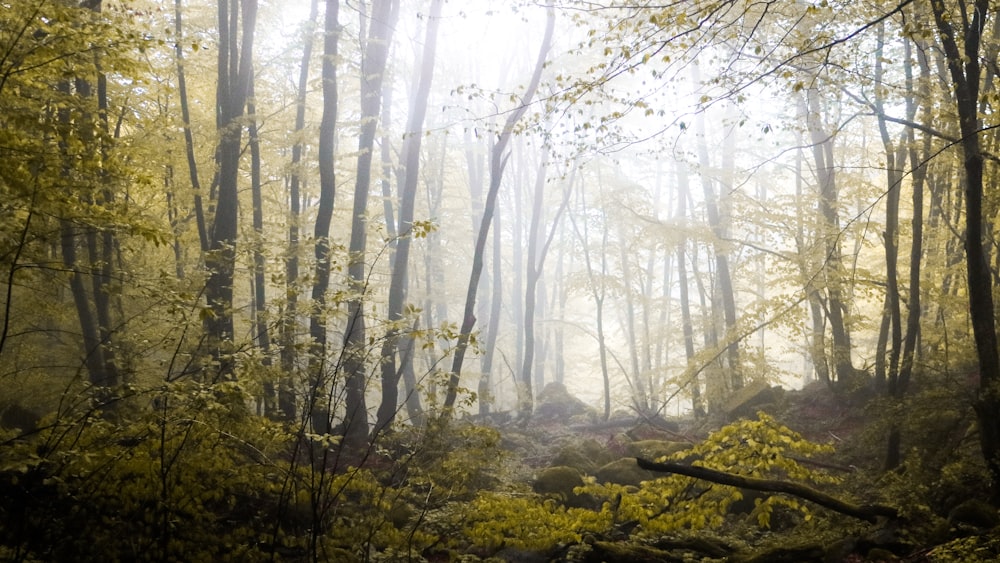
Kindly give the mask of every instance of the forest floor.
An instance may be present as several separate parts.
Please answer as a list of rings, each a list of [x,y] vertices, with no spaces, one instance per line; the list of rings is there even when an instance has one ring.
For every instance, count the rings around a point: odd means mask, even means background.
[[[899,512],[896,518],[857,519],[816,506],[796,510],[768,512],[769,520],[761,519],[760,508],[769,495],[743,489],[735,502],[712,505],[724,512],[708,526],[683,526],[674,533],[641,533],[643,524],[624,519],[610,533],[585,535],[583,551],[566,545],[544,550],[501,548],[484,556],[491,561],[756,561],[760,562],[801,561],[1000,561],[1000,521],[995,510],[982,501],[983,468],[970,409],[962,408],[964,398],[929,390],[917,392],[905,406],[889,406],[866,388],[843,393],[816,382],[799,391],[761,385],[747,390],[725,405],[720,416],[705,419],[648,417],[616,412],[607,422],[559,385],[548,385],[541,395],[529,428],[511,421],[496,425],[510,458],[508,478],[569,509],[576,507],[595,509],[600,503],[579,487],[595,483],[616,483],[625,494],[643,495],[653,481],[665,476],[638,468],[634,458],[662,459],[727,435],[726,427],[736,428],[737,441],[755,443],[754,438],[740,437],[741,425],[763,416],[806,441],[830,448],[824,453],[808,459],[788,454],[805,468],[831,477],[828,484],[816,486],[824,492],[858,506],[879,505]],[[903,434],[903,462],[895,471],[884,471],[888,432],[895,425]],[[760,475],[741,466],[737,455],[734,467],[721,469],[780,482],[794,481],[789,472],[780,469]],[[703,482],[694,500],[699,502],[725,487]],[[902,409],[917,413],[898,423],[891,418]],[[801,499],[791,498],[787,506],[799,507]],[[700,457],[695,455],[681,461],[688,464]]]

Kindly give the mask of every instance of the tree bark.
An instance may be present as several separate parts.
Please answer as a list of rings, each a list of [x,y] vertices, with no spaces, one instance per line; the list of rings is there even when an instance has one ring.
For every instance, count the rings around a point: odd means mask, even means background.
[[[839,383],[846,384],[853,378],[855,371],[852,360],[852,347],[843,294],[842,268],[838,203],[838,192],[833,155],[833,137],[823,131],[819,94],[817,88],[808,88],[807,93],[808,106],[807,123],[811,138],[813,155],[819,187],[819,203],[820,217],[823,222],[820,238],[824,242],[825,256],[823,263],[826,291],[826,313],[832,332],[834,369]]]
[[[410,249],[414,236],[413,229],[415,199],[417,190],[421,143],[430,90],[434,72],[437,35],[440,23],[443,0],[431,0],[428,16],[421,70],[412,103],[405,133],[403,153],[405,161],[402,169],[403,177],[399,208],[398,240],[395,252],[389,290],[388,314],[390,327],[384,338],[381,354],[381,373],[382,395],[373,436],[389,427],[394,420],[398,405],[398,393],[400,372],[397,368],[396,355],[400,330],[398,325],[404,320],[404,307],[407,296]]]
[[[367,440],[369,431],[367,406],[365,394],[367,386],[367,333],[364,309],[366,286],[367,210],[375,139],[381,107],[382,86],[386,70],[388,55],[399,4],[399,0],[375,0],[372,5],[369,35],[364,42],[364,53],[361,66],[361,121],[348,262],[348,275],[351,287],[348,309],[347,324],[344,335],[345,408],[344,423],[344,446],[348,449],[361,448]]]
[[[980,386],[974,406],[978,418],[981,448],[991,476],[991,501],[1000,506],[1000,416],[1000,360],[998,356],[993,295],[993,277],[990,270],[988,249],[985,244],[985,222],[983,210],[984,160],[980,144],[981,119],[978,110],[978,103],[981,74],[980,49],[983,28],[990,14],[990,0],[975,0],[972,11],[963,10],[960,31],[964,39],[964,51],[959,49],[951,13],[945,11],[944,0],[930,2],[954,89],[956,108],[959,115],[965,173],[966,232],[965,237],[967,280],[971,320],[979,364]]]
[[[677,244],[676,257],[678,274],[679,294],[682,322],[682,330],[686,362],[690,366],[695,357],[693,326],[690,308],[689,289],[686,260],[687,248],[687,236],[680,236]],[[689,178],[686,164],[678,162],[677,183],[678,189],[677,206],[675,220],[682,223],[687,219],[686,203],[688,198]],[[697,419],[707,415],[701,397],[700,385],[697,372],[685,384],[691,387],[692,409]]]
[[[788,494],[814,503],[837,512],[873,523],[877,522],[879,517],[894,519],[899,517],[897,509],[883,505],[856,505],[798,483],[755,478],[732,474],[703,467],[673,463],[657,463],[641,458],[636,458],[639,468],[651,471],[683,475],[720,484],[765,492]]]
[[[215,378],[228,379],[233,377],[233,292],[238,224],[238,177],[241,153],[242,125],[241,120],[247,100],[252,64],[253,41],[257,10],[257,0],[244,0],[232,2],[233,6],[239,6],[242,14],[230,13],[230,1],[218,0],[219,43],[216,125],[220,136],[216,157],[218,194],[215,207],[215,214],[209,234],[209,246],[205,261],[208,272],[205,293],[210,311],[204,322],[212,359],[216,364]],[[240,16],[243,20],[242,37],[238,36]]]
[[[337,73],[336,64],[340,32],[338,19],[339,13],[339,0],[326,0],[324,20],[324,35],[321,77],[323,104],[318,143],[318,158],[320,189],[319,199],[314,226],[314,240],[315,270],[311,298],[309,329],[310,340],[309,387],[305,414],[311,418],[314,433],[330,433],[332,424],[330,418],[334,408],[334,393],[328,387],[333,384],[326,372],[327,323],[326,294],[329,287],[331,264],[330,226],[336,197],[335,156],[335,137],[338,108]]]
[[[294,369],[298,358],[297,343],[299,328],[298,320],[300,239],[302,167],[303,142],[301,137],[304,130],[310,63],[312,55],[319,0],[311,0],[309,18],[307,22],[297,87],[294,133],[295,141],[292,147],[288,201],[289,206],[287,247],[285,261],[285,310],[282,318],[280,350],[282,371],[285,376],[279,381],[278,394],[277,416],[290,422],[296,418],[296,402],[291,380],[287,377]]]
[[[183,45],[182,4],[181,0],[175,0],[175,33],[176,37],[175,50],[175,55],[178,83],[178,95],[182,118],[185,143],[185,150],[188,166],[189,176],[193,194],[193,200],[200,245],[202,252],[207,252],[209,247],[208,230],[202,199],[202,192],[194,149],[193,135],[191,125],[184,64]]]

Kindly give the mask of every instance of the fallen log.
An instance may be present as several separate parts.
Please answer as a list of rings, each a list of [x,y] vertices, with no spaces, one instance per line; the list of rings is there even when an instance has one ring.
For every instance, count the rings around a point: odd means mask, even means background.
[[[880,517],[899,518],[898,509],[883,505],[856,505],[801,484],[789,482],[756,478],[737,475],[703,467],[676,463],[659,463],[641,458],[636,458],[639,467],[651,471],[683,475],[720,484],[758,491],[788,494],[814,503],[840,513],[873,523]]]

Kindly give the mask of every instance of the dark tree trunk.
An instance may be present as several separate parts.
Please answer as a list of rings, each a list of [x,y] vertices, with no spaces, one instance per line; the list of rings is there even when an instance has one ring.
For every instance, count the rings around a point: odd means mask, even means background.
[[[187,161],[190,181],[193,193],[193,199],[200,244],[202,252],[207,252],[209,244],[207,224],[202,200],[201,187],[195,155],[193,136],[191,128],[190,115],[186,84],[186,78],[184,65],[183,48],[182,4],[181,0],[175,0],[175,34],[177,40],[175,44],[175,54],[178,82],[178,93],[183,125]]]
[[[838,201],[838,193],[833,155],[833,137],[823,131],[821,120],[822,116],[818,90],[811,88],[807,91],[808,105],[807,123],[811,138],[813,155],[819,187],[819,208],[823,226],[819,235],[824,242],[825,254],[823,265],[826,289],[826,313],[831,329],[833,345],[833,365],[839,383],[846,384],[856,375],[852,360],[852,347],[843,294],[843,288]]]
[[[331,417],[334,407],[334,392],[327,388],[333,383],[327,373],[327,351],[326,294],[329,287],[331,264],[330,228],[336,195],[335,160],[335,136],[338,107],[337,76],[336,60],[338,54],[339,32],[339,0],[326,0],[324,23],[324,43],[321,72],[323,104],[318,143],[318,161],[320,180],[320,193],[314,228],[314,238],[315,270],[311,298],[309,333],[311,338],[309,372],[310,381],[306,408],[308,417],[312,419],[314,432],[328,433],[332,430]]]
[[[981,118],[977,110],[981,75],[980,56],[981,33],[990,13],[990,0],[975,0],[972,11],[963,10],[960,33],[964,38],[964,52],[960,50],[953,25],[953,13],[946,12],[944,1],[931,3],[954,89],[956,106],[959,115],[965,171],[966,241],[966,262],[970,311],[979,364],[980,388],[974,405],[978,420],[981,448],[992,479],[991,498],[994,504],[1000,504],[1000,415],[1000,360],[998,356],[992,276],[989,265],[989,255],[984,243],[983,184],[984,159],[980,145]]]
[[[690,369],[695,356],[693,325],[690,308],[689,289],[686,260],[687,248],[687,239],[683,235],[677,243],[676,258],[678,274],[679,294],[682,322],[682,329],[686,361]],[[678,163],[677,182],[678,188],[677,207],[675,220],[682,223],[687,219],[686,203],[688,198],[689,182],[688,170],[684,163]],[[705,408],[701,398],[700,383],[698,379],[698,373],[694,372],[689,381],[683,383],[690,386],[693,412],[697,418],[703,418],[706,414]]]
[[[218,195],[215,207],[215,214],[209,234],[209,247],[205,262],[208,272],[205,293],[211,314],[206,318],[205,327],[212,357],[217,366],[216,378],[228,379],[233,377],[233,292],[238,220],[238,176],[241,152],[242,126],[241,120],[247,100],[252,64],[253,39],[257,8],[257,0],[234,1],[231,5],[241,7],[241,14],[231,13],[229,0],[218,0],[219,44],[217,98],[217,127],[220,137],[216,155]],[[240,16],[243,20],[242,37],[238,36]]]
[[[252,308],[254,332],[253,340],[262,355],[261,360],[263,366],[271,366],[271,338],[267,318],[266,277],[264,246],[263,207],[261,177],[261,158],[259,136],[254,96],[255,78],[251,76],[248,88],[249,99],[247,104],[248,118],[248,140],[251,158],[252,227],[254,232],[253,249],[253,304]],[[263,383],[263,414],[272,418],[278,418],[277,390],[273,380],[268,378]]]

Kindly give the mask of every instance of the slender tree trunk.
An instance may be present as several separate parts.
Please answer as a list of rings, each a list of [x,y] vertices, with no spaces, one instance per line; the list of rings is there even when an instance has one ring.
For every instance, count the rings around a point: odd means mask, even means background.
[[[555,13],[553,7],[548,7],[544,37],[530,82],[517,109],[510,113],[491,152],[490,165],[490,183],[483,209],[483,215],[476,241],[462,324],[455,352],[442,416],[449,417],[457,396],[463,362],[476,319],[474,315],[477,293],[484,260],[485,247],[496,205],[496,200],[508,156],[506,150],[515,126],[527,111],[539,84],[554,31]]]
[[[335,135],[338,110],[337,71],[336,65],[340,32],[338,19],[339,13],[339,0],[326,0],[324,22],[324,34],[321,78],[323,103],[318,143],[318,158],[320,189],[319,199],[314,226],[314,241],[315,269],[312,286],[309,331],[311,340],[309,374],[310,379],[306,415],[312,419],[313,430],[318,433],[328,433],[332,430],[331,417],[334,407],[335,397],[327,363],[327,320],[326,294],[329,288],[331,265],[330,227],[336,197],[335,158]]]
[[[603,420],[608,420],[611,414],[610,381],[604,322],[604,306],[606,294],[607,258],[608,234],[606,209],[600,208],[602,219],[601,229],[602,235],[599,253],[601,264],[601,271],[597,271],[590,248],[589,225],[587,216],[585,212],[578,223],[574,214],[570,214],[570,219],[574,232],[582,247],[582,253],[589,286],[595,309],[595,316],[599,356],[603,385],[603,397],[604,405]],[[580,189],[579,194],[578,209],[586,211],[587,207],[585,189]]]
[[[175,0],[175,55],[178,83],[178,93],[183,125],[187,161],[190,181],[193,192],[193,199],[200,244],[202,252],[207,252],[209,247],[207,223],[202,202],[202,191],[194,149],[194,145],[186,84],[183,50],[182,0]]]
[[[823,268],[826,279],[826,314],[829,320],[833,339],[833,362],[838,382],[847,385],[855,373],[852,361],[852,347],[843,298],[842,262],[839,242],[840,234],[837,187],[833,154],[833,137],[822,130],[819,92],[813,87],[807,91],[808,105],[808,128],[811,135],[812,147],[820,191],[819,200],[820,218],[824,221],[821,237],[825,244],[826,253]]]
[[[712,168],[709,156],[704,112],[699,112],[696,118],[696,125],[698,129],[698,155],[707,216],[709,224],[715,237],[713,245],[717,278],[718,296],[721,300],[723,316],[726,329],[726,358],[729,375],[727,384],[731,392],[743,386],[739,357],[739,342],[736,336],[736,313],[735,296],[730,271],[728,251],[725,247],[727,235],[727,227],[723,222],[723,215],[720,211],[720,199],[716,194],[715,183],[708,173]],[[728,175],[732,174],[733,136],[736,130],[731,127],[727,133],[725,143],[728,147],[723,153],[722,169]],[[692,68],[694,84],[701,84],[698,65],[694,64]]]
[[[389,50],[399,4],[399,0],[375,0],[372,6],[370,33],[364,43],[364,52],[361,68],[361,122],[349,252],[348,275],[351,287],[344,341],[345,358],[344,365],[346,379],[345,387],[344,446],[348,449],[361,448],[367,440],[369,431],[367,406],[365,394],[367,386],[367,332],[364,311],[367,265],[366,259],[368,198],[371,187],[371,173],[375,140],[381,108],[381,97]],[[362,15],[362,25],[366,24]]]
[[[643,374],[639,366],[639,341],[637,334],[635,317],[636,301],[632,267],[629,260],[630,254],[628,247],[630,242],[623,226],[619,231],[619,255],[625,301],[625,326],[631,373],[633,407],[640,413],[646,413],[650,412],[649,398],[643,380]]]
[[[689,287],[687,269],[687,240],[686,236],[681,236],[677,244],[676,255],[683,337],[685,353],[685,358],[689,367],[693,364],[695,356],[693,324],[690,308]],[[686,206],[689,188],[689,177],[686,164],[678,162],[677,183],[678,189],[677,206],[675,220],[682,223],[687,220],[687,211]],[[698,377],[698,372],[694,372],[690,380],[683,383],[690,386],[692,399],[692,410],[697,418],[703,418],[706,414],[705,407],[701,399],[700,384]]]
[[[209,235],[209,248],[206,258],[208,273],[205,294],[212,313],[206,317],[205,327],[213,360],[217,365],[216,378],[233,378],[233,289],[236,252],[238,212],[238,176],[241,152],[242,120],[247,100],[252,64],[253,41],[257,10],[257,0],[241,0],[232,4],[241,8],[241,14],[231,13],[229,0],[218,0],[218,18],[220,34],[218,65],[217,104],[217,126],[220,138],[216,156],[218,195],[215,213]],[[237,35],[238,21],[242,17],[242,38]]]
[[[899,217],[900,190],[904,175],[906,155],[905,130],[895,144],[889,134],[884,107],[883,63],[884,27],[883,21],[878,28],[875,70],[876,92],[874,106],[886,158],[887,191],[886,196],[886,221],[883,235],[886,263],[886,292],[883,309],[883,314],[877,346],[875,376],[880,384],[888,383],[888,394],[895,395],[898,372],[898,362],[902,344],[901,312],[898,277]],[[914,117],[908,109],[906,118],[911,121]],[[908,100],[908,108],[912,107],[912,101]],[[889,338],[891,329],[891,343]]]
[[[400,331],[398,325],[404,320],[404,307],[407,296],[409,259],[411,242],[415,235],[413,231],[414,209],[419,177],[420,147],[435,63],[437,33],[440,23],[443,0],[431,0],[427,23],[421,71],[412,103],[406,130],[403,150],[404,160],[402,189],[400,195],[398,232],[400,236],[396,249],[390,283],[388,309],[390,328],[385,336],[381,353],[381,369],[382,397],[373,436],[388,428],[393,421],[397,410],[400,373],[397,369],[396,351]]]
[[[288,376],[295,368],[298,356],[297,341],[299,330],[298,316],[300,239],[302,168],[302,156],[304,143],[301,137],[305,127],[306,102],[308,89],[310,63],[314,44],[315,28],[318,17],[319,0],[311,0],[309,18],[306,24],[303,51],[299,71],[296,100],[296,110],[289,183],[288,245],[285,260],[285,308],[281,326],[281,364],[284,377],[279,381],[278,394],[278,418],[289,421],[296,419],[296,402],[292,382]]]
[[[543,359],[543,351],[536,350],[539,339],[535,336],[536,300],[540,295],[543,302],[539,309],[544,311],[544,285],[540,291],[538,286],[541,280],[548,251],[558,229],[562,213],[568,204],[572,183],[566,186],[562,202],[554,214],[552,226],[543,240],[542,223],[544,212],[544,191],[549,154],[549,147],[545,145],[536,179],[532,210],[525,293],[525,351],[521,371],[521,383],[519,387],[519,415],[526,419],[531,415],[533,408],[532,375],[532,366],[537,352],[540,359]],[[535,366],[537,376],[540,369]]]
[[[271,336],[267,320],[266,274],[264,248],[263,207],[261,171],[261,155],[254,94],[255,80],[251,75],[248,89],[249,99],[247,104],[248,120],[248,139],[251,161],[252,228],[254,232],[253,249],[253,303],[252,310],[254,330],[254,341],[262,356],[261,361],[264,366],[271,366]],[[263,384],[263,411],[266,417],[276,418],[278,413],[277,390],[273,380],[267,378]]]

